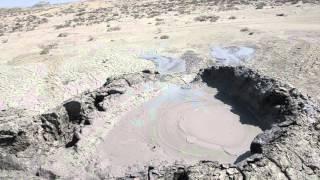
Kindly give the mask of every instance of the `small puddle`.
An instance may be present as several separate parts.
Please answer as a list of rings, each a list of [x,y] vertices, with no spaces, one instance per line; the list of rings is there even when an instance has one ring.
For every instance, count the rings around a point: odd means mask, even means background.
[[[156,67],[160,74],[168,74],[181,73],[186,72],[186,66],[185,61],[182,60],[169,57],[156,55],[146,54],[147,55],[142,55],[141,58],[143,59],[152,61],[156,66]]]
[[[170,164],[175,162],[194,163],[200,160],[207,160],[218,161],[228,163],[234,163],[238,157],[248,151],[251,143],[255,136],[263,131],[259,127],[247,124],[240,123],[252,120],[250,115],[236,114],[231,106],[226,104],[214,97],[217,93],[217,90],[209,87],[196,87],[189,89],[184,89],[174,85],[168,85],[162,92],[162,94],[139,107],[126,114],[110,132],[103,142],[98,147],[98,153],[103,162],[103,166],[108,168],[111,174],[116,175],[120,175],[126,172],[126,167],[142,167],[150,165]],[[240,118],[246,120],[240,122]]]
[[[244,62],[251,60],[255,52],[255,49],[248,47],[228,46],[230,47],[215,47],[211,48],[211,56],[215,58],[217,61],[217,63],[224,65],[239,65]]]

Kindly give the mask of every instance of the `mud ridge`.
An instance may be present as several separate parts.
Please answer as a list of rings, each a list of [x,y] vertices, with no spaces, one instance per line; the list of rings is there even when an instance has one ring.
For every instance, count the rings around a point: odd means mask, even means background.
[[[92,92],[84,92],[78,96],[64,102],[59,106],[46,112],[46,113],[36,116],[30,116],[22,110],[16,109],[9,109],[0,112],[0,150],[1,154],[0,158],[2,175],[0,177],[10,177],[19,178],[24,176],[20,174],[25,174],[25,177],[32,178],[39,176],[46,178],[53,179],[60,176],[56,175],[55,173],[41,167],[42,163],[47,156],[54,153],[56,149],[65,148],[77,149],[77,144],[81,137],[82,130],[95,120],[90,118],[90,114],[99,111],[107,111],[108,101],[114,97],[125,93],[126,89],[133,85],[159,78],[157,72],[148,71],[140,73],[124,75],[120,77],[108,78],[105,84],[100,88]],[[107,107],[104,109],[101,107]]]

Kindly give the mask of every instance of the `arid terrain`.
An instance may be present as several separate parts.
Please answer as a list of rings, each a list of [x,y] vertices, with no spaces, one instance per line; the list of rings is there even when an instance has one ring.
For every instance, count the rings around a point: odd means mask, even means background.
[[[316,179],[320,179],[320,109],[318,103],[320,97],[320,2],[316,0],[278,0],[274,1],[250,0],[126,0],[88,0],[71,3],[55,5],[44,4],[28,8],[0,9],[0,177],[4,179],[135,179]]]

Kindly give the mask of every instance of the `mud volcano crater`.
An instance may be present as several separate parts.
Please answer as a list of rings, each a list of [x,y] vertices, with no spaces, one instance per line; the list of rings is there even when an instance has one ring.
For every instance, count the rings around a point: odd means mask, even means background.
[[[106,142],[100,149],[99,154],[108,153],[101,159],[105,159],[113,155],[116,156],[108,163],[124,167],[129,162],[139,161],[150,167],[159,166],[164,164],[148,162],[163,160],[173,163],[169,161],[185,158],[182,164],[190,164],[192,159],[200,160],[200,164],[213,161],[235,164],[230,167],[238,169],[241,164],[247,163],[249,158],[256,158],[273,149],[270,145],[282,139],[289,132],[284,128],[290,128],[300,123],[299,120],[309,116],[313,117],[318,111],[315,105],[293,87],[264,76],[253,70],[243,67],[221,66],[215,66],[202,70],[191,84],[204,86],[208,88],[200,88],[182,89],[169,85],[164,95],[160,95],[158,99],[150,101],[142,107],[126,115],[105,140]],[[133,141],[123,143],[123,138]],[[148,152],[147,148],[151,148],[153,152]],[[137,127],[131,127],[133,122]],[[192,106],[186,101],[193,102]],[[236,124],[238,120],[242,124]],[[248,151],[244,151],[247,145]],[[200,103],[196,106],[194,102]],[[133,159],[131,154],[135,154]],[[136,130],[140,133],[135,134]]]
[[[257,135],[250,144],[250,152],[245,153],[237,158],[236,164],[220,163],[216,161],[203,160],[196,164],[192,165],[175,165],[171,166],[167,165],[154,167],[150,166],[144,175],[134,175],[134,177],[180,179],[197,179],[202,178],[225,179],[268,179],[272,178],[281,179],[297,179],[319,178],[320,156],[319,145],[318,141],[319,135],[319,105],[290,85],[282,83],[269,77],[261,75],[259,72],[245,67],[219,66],[214,66],[200,71],[193,84],[205,84],[210,87],[217,89],[216,98],[227,104],[231,105],[233,113],[240,115],[240,123],[247,124],[260,128],[264,131]],[[255,118],[242,118],[243,112],[248,112]]]
[[[241,160],[237,157],[243,154],[247,154],[251,142],[257,134],[262,132],[261,128],[254,125],[255,121],[250,112],[243,108],[237,108],[238,106],[227,104],[223,101],[214,97],[218,92],[216,88],[212,88],[207,86],[202,83],[196,84],[191,84],[187,87],[182,87],[178,85],[169,83],[162,83],[160,94],[152,98],[141,106],[135,107],[125,114],[105,138],[103,142],[97,148],[100,159],[104,159],[105,165],[108,165],[111,174],[116,173],[126,166],[130,167],[135,166],[158,166],[162,164],[173,164],[177,161],[186,164],[192,164],[202,160],[207,160],[218,161],[226,163],[232,163]]]
[[[204,178],[213,179],[318,179],[320,175],[320,146],[319,142],[320,132],[320,115],[319,105],[293,87],[262,75],[257,71],[244,67],[215,66],[201,70],[190,85],[206,86],[210,89],[183,89],[170,86],[165,92],[169,93],[143,105],[145,109],[132,110],[134,105],[122,108],[122,106],[131,105],[129,100],[141,95],[141,88],[153,83],[159,82],[159,74],[148,71],[111,78],[100,88],[91,92],[86,92],[41,115],[31,116],[23,115],[23,111],[11,109],[0,112],[1,121],[0,128],[0,159],[2,172],[17,179],[24,177],[31,179],[38,175],[44,178],[65,178],[86,179],[90,177],[105,178],[113,178],[125,175],[127,179],[133,178],[148,179],[200,179]],[[199,119],[204,119],[206,123],[219,122],[210,117],[213,109],[206,110],[199,102],[207,107],[219,108],[223,111],[229,113],[227,117],[238,118],[242,126],[259,129],[249,142],[247,147],[250,152],[240,155],[235,163],[222,163],[210,158],[202,157],[193,163],[173,163],[154,164],[146,163],[136,168],[126,169],[115,176],[107,176],[108,172],[101,165],[113,166],[115,162],[108,160],[110,154],[120,153],[118,165],[127,164],[126,158],[137,158],[143,163],[154,157],[162,158],[163,151],[158,151],[157,145],[164,146],[169,144],[161,144],[163,138],[174,143],[169,143],[170,147],[176,147],[199,143],[194,137],[188,137],[186,145],[179,141],[171,141],[177,132],[192,132],[199,124],[188,125],[194,123],[193,111],[200,111]],[[111,127],[106,121],[116,117],[120,109],[125,112],[130,111],[127,115],[121,115],[120,119],[100,144],[95,140],[102,137],[97,133],[106,131],[105,127]],[[219,131],[220,125],[205,127],[210,130],[201,132],[205,140]],[[148,123],[157,128],[153,132],[160,132],[160,136],[150,136],[160,140],[149,142],[145,135],[150,134]],[[165,110],[171,107],[174,111],[189,110],[181,117],[174,113],[168,113],[159,106],[154,106],[168,101],[170,106],[164,103]],[[150,117],[148,112],[154,112],[165,121],[165,126],[157,121],[144,121],[144,117]],[[178,104],[185,101],[185,96],[190,101],[198,102],[194,106]],[[154,151],[142,157],[145,148]],[[133,143],[139,142],[137,147],[129,147],[124,145]],[[207,96],[216,97],[208,101],[201,98]],[[133,132],[140,132],[137,136],[125,136]],[[141,119],[131,119],[132,115],[139,115]],[[237,137],[228,139],[233,143]],[[92,162],[97,155],[102,157]],[[167,127],[179,127],[171,130]],[[121,163],[121,157],[126,161]],[[121,131],[112,131],[118,128]],[[184,121],[173,121],[179,119]],[[212,138],[216,141],[222,140]]]

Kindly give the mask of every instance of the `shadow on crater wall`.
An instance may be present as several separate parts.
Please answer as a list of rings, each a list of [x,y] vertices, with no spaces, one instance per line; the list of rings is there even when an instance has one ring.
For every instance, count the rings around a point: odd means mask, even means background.
[[[290,104],[284,92],[275,87],[277,84],[271,79],[267,79],[249,69],[243,67],[215,66],[204,70],[200,75],[201,80],[211,87],[219,89],[216,98],[217,98],[233,107],[232,111],[235,113],[240,115],[241,119],[240,118],[241,123],[259,126],[263,131],[271,128],[273,124],[285,121],[285,116],[291,113],[285,111],[286,107]],[[251,118],[245,118],[250,115],[256,117],[252,122]]]

